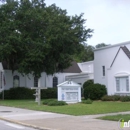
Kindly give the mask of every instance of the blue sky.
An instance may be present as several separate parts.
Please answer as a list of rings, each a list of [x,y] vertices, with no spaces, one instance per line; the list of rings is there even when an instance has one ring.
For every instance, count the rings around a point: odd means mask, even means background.
[[[54,3],[58,6],[63,9],[66,9],[69,15],[73,15],[77,14],[84,13],[84,18],[87,19],[86,25],[88,29],[89,28],[94,29],[93,37],[90,39],[89,39],[87,43],[90,45],[95,45],[103,42],[107,44],[114,44],[123,42],[128,41],[130,41],[130,0],[45,0],[46,5],[50,5]]]

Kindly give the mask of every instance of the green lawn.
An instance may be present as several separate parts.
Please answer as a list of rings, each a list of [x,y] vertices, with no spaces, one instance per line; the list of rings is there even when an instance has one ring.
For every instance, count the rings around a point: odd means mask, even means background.
[[[124,119],[125,122],[128,122],[130,119],[130,114],[120,114],[118,115],[106,116],[100,117],[97,119],[110,120],[115,121],[119,121],[120,119]]]
[[[77,115],[75,116],[82,115],[97,114],[106,113],[119,112],[126,111],[130,111],[130,102],[109,102],[95,101],[91,104],[85,104],[79,103],[75,104],[71,104],[63,106],[50,106],[42,105],[38,106],[36,102],[33,101],[35,100],[3,100],[5,101],[1,100],[0,101],[0,105],[15,107],[24,108],[34,110],[43,111],[59,113],[67,114],[72,115]]]

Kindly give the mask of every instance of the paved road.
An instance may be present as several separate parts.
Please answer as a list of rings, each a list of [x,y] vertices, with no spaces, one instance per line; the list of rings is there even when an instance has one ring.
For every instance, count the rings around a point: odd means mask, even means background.
[[[32,128],[31,128],[19,125],[11,123],[4,121],[0,120],[0,130],[37,130]]]
[[[58,114],[49,112],[45,112],[29,110],[16,108],[10,107],[0,106],[0,119],[11,122],[12,123],[23,124],[24,126],[22,127],[26,126],[30,127],[31,126],[34,128],[38,128],[44,130],[119,130],[118,123],[117,121],[109,121],[96,119],[94,118],[102,116],[107,115],[126,114],[130,114],[130,111],[126,112],[113,113],[105,114],[93,115],[77,116],[73,116],[61,114]],[[8,129],[2,129],[0,127],[0,130],[8,130]],[[130,126],[128,129],[130,130]],[[13,129],[9,129],[10,130],[14,130]],[[17,130],[18,129],[14,129],[15,130]],[[122,129],[125,130],[127,129]],[[1,127],[1,123],[0,125]]]

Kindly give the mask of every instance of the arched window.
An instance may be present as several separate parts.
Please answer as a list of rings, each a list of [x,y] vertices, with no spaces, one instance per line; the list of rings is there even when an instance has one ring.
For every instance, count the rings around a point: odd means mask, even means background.
[[[34,87],[38,87],[38,77],[34,77]]]
[[[58,83],[58,78],[57,77],[53,77],[53,87],[57,87]]]
[[[20,80],[19,82],[19,77],[20,76],[17,75],[13,76],[13,87],[19,87],[20,83],[19,85]]]

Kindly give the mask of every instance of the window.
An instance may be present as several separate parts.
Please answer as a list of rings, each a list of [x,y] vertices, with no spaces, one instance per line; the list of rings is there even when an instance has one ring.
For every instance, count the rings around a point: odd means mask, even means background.
[[[38,77],[34,77],[34,87],[38,87]]]
[[[58,78],[57,77],[53,77],[53,87],[57,87],[58,83]]]
[[[102,66],[103,77],[104,75],[105,77],[105,66]]]
[[[19,85],[19,76],[17,75],[16,74],[13,78],[13,87],[19,87],[20,83]]]
[[[123,77],[116,77],[116,91],[119,92],[128,92],[129,90],[129,77],[127,76]]]

